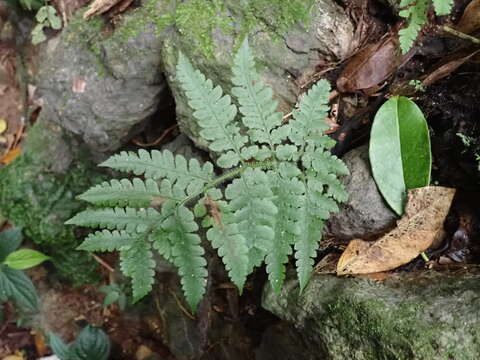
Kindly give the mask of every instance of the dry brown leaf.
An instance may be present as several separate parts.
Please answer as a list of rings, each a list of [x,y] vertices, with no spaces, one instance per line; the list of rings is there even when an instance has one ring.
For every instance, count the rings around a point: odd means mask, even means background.
[[[358,239],[352,240],[337,263],[337,275],[377,273],[394,269],[409,262],[431,246],[443,229],[443,223],[448,213],[456,189],[431,186],[410,190],[408,194],[408,201],[404,216],[397,223],[397,227],[375,242],[369,242]]]
[[[8,164],[10,163],[18,157],[21,153],[21,148],[19,147],[17,147],[11,150],[5,155],[0,159],[0,162],[4,164]]]
[[[337,81],[337,87],[340,92],[354,92],[360,90],[367,89],[375,87],[384,82],[401,62],[402,57],[399,53],[398,49],[399,45],[396,36],[392,36],[377,43],[369,45],[358,52],[348,63],[340,75]]]
[[[457,25],[455,27],[456,30],[467,34],[470,34],[480,28],[480,0],[472,0],[469,4],[465,9],[461,18]]]
[[[463,56],[460,58],[452,60],[440,66],[429,74],[422,82],[422,86],[426,87],[443,78],[449,75],[454,71],[479,52],[480,51],[476,51],[468,56]]]
[[[85,13],[83,17],[84,19],[88,19],[96,15],[102,14],[110,9],[118,3],[120,3],[124,0],[96,0],[91,4],[90,4],[89,8]]]

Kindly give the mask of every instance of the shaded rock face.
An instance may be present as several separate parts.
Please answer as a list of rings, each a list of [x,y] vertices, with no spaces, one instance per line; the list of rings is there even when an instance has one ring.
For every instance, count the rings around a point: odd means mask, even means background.
[[[447,274],[431,272],[399,274],[381,283],[363,279],[341,278],[329,275],[317,275],[312,278],[309,285],[300,297],[298,291],[298,281],[289,280],[278,297],[269,287],[265,288],[262,306],[292,325],[296,330],[288,332],[292,337],[298,332],[303,340],[298,339],[299,346],[289,348],[301,354],[300,359],[362,360],[379,359],[427,359],[477,359],[480,352],[480,280],[478,275],[468,274]],[[282,346],[284,331],[272,331],[263,346],[269,346],[275,349]],[[306,342],[310,346],[301,346]]]
[[[252,14],[247,11],[245,5],[233,0],[224,0],[224,12],[217,14],[215,22],[222,25],[222,18],[233,24],[226,30],[219,25],[206,35],[211,43],[211,53],[205,55],[200,44],[195,41],[195,34],[190,34],[188,28],[178,30],[172,29],[164,33],[165,39],[162,50],[164,69],[177,105],[177,115],[182,131],[188,135],[198,147],[206,147],[205,143],[198,134],[199,130],[191,115],[186,99],[175,78],[178,51],[182,51],[195,67],[211,78],[215,85],[220,85],[228,94],[232,86],[230,71],[234,55],[245,35],[249,35],[249,43],[256,60],[262,80],[273,89],[274,96],[279,102],[279,110],[288,113],[296,102],[300,86],[305,85],[318,68],[330,61],[338,61],[348,56],[358,44],[353,23],[344,10],[332,0],[313,0],[308,21],[290,26],[286,30],[271,19],[281,18],[282,9],[287,7],[284,0],[275,1],[270,3],[271,14]],[[248,23],[248,31],[244,34],[246,23]],[[193,3],[196,1],[192,0],[183,3]]]
[[[350,240],[356,238],[367,239],[372,239],[382,234],[394,226],[397,218],[393,211],[390,209],[383,199],[372,176],[368,153],[368,144],[351,151],[344,156],[343,160],[349,169],[350,175],[346,176],[341,179],[349,196],[348,201],[340,206],[340,212],[334,215],[328,220],[326,230],[327,234],[341,240]]]
[[[38,93],[43,100],[45,116],[72,133],[80,136],[91,149],[98,152],[114,151],[132,135],[140,130],[143,122],[158,109],[162,98],[169,96],[165,81],[160,71],[160,48],[161,42],[152,29],[145,30],[133,41],[118,40],[114,34],[105,40],[101,40],[102,33],[106,31],[102,20],[96,19],[86,22],[78,15],[59,37],[49,42],[43,54],[39,70]]]

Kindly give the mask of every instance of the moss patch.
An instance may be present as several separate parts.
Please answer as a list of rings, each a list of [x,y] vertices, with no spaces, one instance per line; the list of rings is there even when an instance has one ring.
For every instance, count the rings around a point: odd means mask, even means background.
[[[240,0],[235,2],[227,0],[192,0],[180,3],[175,7],[175,1],[165,0],[147,0],[144,5],[133,12],[116,31],[117,35],[124,41],[135,37],[146,28],[147,24],[152,24],[158,36],[169,26],[175,26],[181,35],[185,37],[186,41],[192,43],[205,57],[212,57],[215,50],[215,44],[213,38],[213,31],[219,30],[226,34],[236,34],[235,43],[237,47],[252,30],[272,32],[273,38],[279,39],[295,25],[300,24],[307,26],[310,20],[310,12],[315,0],[277,0],[273,2],[269,0]],[[239,20],[239,24],[234,23]]]
[[[59,158],[59,154],[69,150],[61,147],[66,146],[61,140],[59,144],[55,143],[55,137],[60,135],[51,133],[56,130],[54,125],[46,125],[41,122],[34,126],[28,133],[28,141],[23,155],[13,163],[4,168],[0,169],[0,213],[16,225],[23,227],[26,235],[45,252],[52,256],[54,263],[62,276],[71,280],[76,284],[88,282],[98,278],[96,271],[96,265],[86,253],[75,250],[79,243],[74,234],[72,227],[65,226],[64,222],[80,210],[83,205],[75,199],[76,195],[91,186],[93,182],[99,181],[100,177],[90,168],[86,159],[81,156],[75,162],[69,163],[68,159]],[[63,166],[62,162],[68,164],[60,173],[57,168]],[[78,144],[72,144],[74,149]]]

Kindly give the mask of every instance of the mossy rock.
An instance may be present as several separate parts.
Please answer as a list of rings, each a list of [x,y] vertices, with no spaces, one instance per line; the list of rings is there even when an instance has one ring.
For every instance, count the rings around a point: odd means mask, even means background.
[[[268,286],[264,291],[263,307],[292,325],[303,338],[304,342],[310,345],[296,349],[300,354],[298,359],[365,360],[377,359],[408,360],[416,359],[429,360],[469,360],[477,359],[480,352],[480,276],[471,274],[446,274],[432,271],[399,275],[381,282],[363,279],[341,278],[330,275],[315,275],[302,295],[299,294],[297,280],[289,280],[280,295],[276,296]],[[281,337],[275,346],[281,346]],[[290,348],[283,351],[294,351]]]
[[[21,156],[12,163],[0,170],[0,213],[15,225],[23,228],[25,233],[41,250],[50,255],[60,274],[76,283],[87,282],[97,278],[96,266],[88,254],[75,250],[79,243],[72,227],[64,225],[65,221],[85,206],[74,197],[101,180],[102,176],[91,162],[89,154],[76,140],[70,137],[57,125],[41,117],[27,133],[27,141]]]

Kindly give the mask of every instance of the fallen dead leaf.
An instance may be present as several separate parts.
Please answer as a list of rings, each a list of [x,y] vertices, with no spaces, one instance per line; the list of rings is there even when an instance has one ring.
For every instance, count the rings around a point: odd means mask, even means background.
[[[358,52],[348,63],[340,75],[337,81],[337,87],[340,92],[355,92],[360,90],[364,90],[377,87],[385,81],[400,64],[403,58],[399,53],[399,44],[396,36],[391,36],[374,44],[368,45]]]
[[[84,19],[88,19],[96,15],[102,14],[110,9],[118,3],[120,3],[124,0],[95,0],[94,2],[90,4],[89,8],[85,13],[83,17]]]
[[[480,0],[472,0],[469,4],[465,9],[459,22],[455,27],[456,30],[467,34],[470,34],[480,28]]]
[[[18,157],[21,153],[21,148],[19,147],[17,147],[11,150],[5,155],[0,159],[0,162],[4,164],[8,164],[10,163]]]
[[[426,87],[443,78],[447,76],[457,69],[467,61],[477,54],[480,50],[478,50],[467,56],[463,56],[459,58],[449,61],[442,65],[437,68],[428,75],[422,82],[422,87]]]
[[[408,201],[404,216],[397,223],[397,227],[375,242],[369,242],[359,239],[352,240],[340,258],[337,267],[337,275],[377,273],[394,269],[409,262],[432,245],[443,229],[443,223],[448,213],[456,189],[431,186],[410,190],[408,194]]]
[[[40,356],[44,356],[49,353],[49,349],[45,342],[45,338],[42,333],[36,332],[34,334],[34,341],[36,350],[38,355]]]

